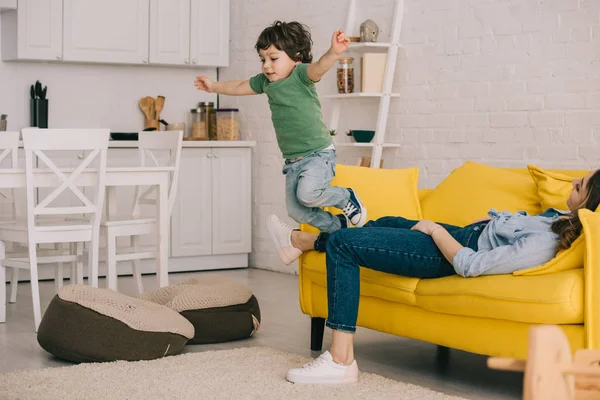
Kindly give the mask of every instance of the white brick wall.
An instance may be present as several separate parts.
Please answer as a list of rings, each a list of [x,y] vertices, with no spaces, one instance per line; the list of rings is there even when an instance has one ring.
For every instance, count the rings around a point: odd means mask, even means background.
[[[499,166],[524,166],[531,163],[546,167],[577,168],[597,168],[600,163],[600,0],[406,0],[401,49],[394,84],[401,97],[391,102],[387,141],[403,143],[402,148],[384,150],[385,166],[400,168],[417,165],[421,170],[420,187],[434,187],[454,168],[469,159]],[[232,5],[231,67],[220,70],[220,79],[244,79],[261,71],[253,45],[260,31],[276,19],[301,21],[312,28],[315,60],[327,49],[332,31],[345,26],[347,0],[331,0],[324,2],[297,0],[233,0]],[[265,217],[273,212],[285,218],[284,181],[281,171],[282,161],[276,144],[266,97],[228,98],[222,95],[220,104],[240,106],[244,138],[258,141],[254,156],[253,183],[253,250],[251,264],[256,267],[289,272],[297,270],[281,263],[274,252],[264,226]],[[377,111],[373,100],[348,103],[339,132],[352,128],[373,129]],[[367,18],[373,19],[381,26],[380,41],[390,38],[392,0],[363,0],[356,24]],[[339,162],[354,163],[364,150],[339,149]],[[318,85],[319,93],[332,93],[336,91],[334,74],[330,73]],[[330,101],[323,101],[325,121],[329,120]]]

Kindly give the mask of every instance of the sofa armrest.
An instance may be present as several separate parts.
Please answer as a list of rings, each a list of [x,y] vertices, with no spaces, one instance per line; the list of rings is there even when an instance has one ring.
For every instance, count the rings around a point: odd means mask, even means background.
[[[584,273],[585,284],[584,307],[584,324],[586,341],[585,348],[600,349],[600,245],[600,213],[596,213],[586,209],[581,209],[579,214],[583,227],[583,234],[585,238]]]

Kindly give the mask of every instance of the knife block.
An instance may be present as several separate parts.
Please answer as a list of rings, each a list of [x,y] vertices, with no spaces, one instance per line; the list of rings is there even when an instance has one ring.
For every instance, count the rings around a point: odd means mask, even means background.
[[[36,127],[44,129],[48,127],[48,99],[30,99],[30,123],[31,127]]]

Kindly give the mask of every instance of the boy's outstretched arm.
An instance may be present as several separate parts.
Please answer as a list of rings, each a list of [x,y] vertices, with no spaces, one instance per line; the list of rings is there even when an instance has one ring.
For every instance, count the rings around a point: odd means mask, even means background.
[[[215,82],[211,79],[205,76],[197,76],[194,82],[195,87],[199,90],[202,90],[211,93],[239,96],[244,95],[253,95],[258,94],[250,88],[249,80],[240,80],[220,82]]]
[[[327,52],[316,62],[309,65],[307,69],[308,77],[314,82],[319,81],[326,72],[331,69],[337,60],[339,55],[346,51],[349,45],[350,41],[345,35],[344,30],[338,30],[332,35],[331,46]]]

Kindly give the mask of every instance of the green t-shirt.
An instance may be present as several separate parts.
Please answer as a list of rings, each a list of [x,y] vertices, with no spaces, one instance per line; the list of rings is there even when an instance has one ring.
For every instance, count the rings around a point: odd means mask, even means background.
[[[251,89],[258,94],[265,93],[268,97],[273,122],[279,146],[284,158],[289,159],[304,156],[323,149],[331,145],[332,140],[328,130],[322,119],[321,105],[316,91],[314,82],[307,75],[308,64],[298,64],[292,71],[288,78],[274,82],[269,82],[268,78],[262,73],[249,79]]]

